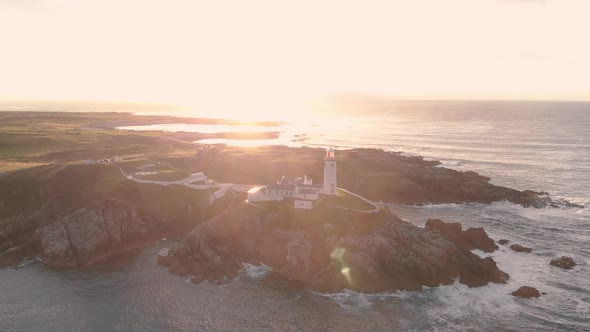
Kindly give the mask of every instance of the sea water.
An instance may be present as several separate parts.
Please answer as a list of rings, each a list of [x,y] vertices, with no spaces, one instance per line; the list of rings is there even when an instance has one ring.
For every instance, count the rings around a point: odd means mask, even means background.
[[[246,265],[238,277],[221,285],[204,282],[195,286],[189,279],[172,275],[155,263],[155,256],[160,248],[172,246],[174,242],[162,241],[136,255],[85,271],[52,271],[35,260],[18,267],[0,270],[0,330],[5,331],[219,331],[421,331],[425,330],[514,331],[590,331],[590,209],[568,208],[533,209],[502,202],[486,204],[411,206],[391,205],[391,209],[401,217],[419,226],[432,217],[461,222],[467,227],[484,227],[489,235],[496,240],[504,238],[534,249],[531,254],[517,253],[504,246],[492,254],[474,251],[478,255],[492,257],[511,277],[507,284],[470,288],[460,284],[425,289],[419,292],[401,292],[370,294],[347,291],[336,294],[322,294],[308,290],[294,289],[282,282],[264,278],[270,267]],[[276,140],[257,144],[279,143],[294,146],[375,147],[442,160],[443,166],[461,170],[473,170],[492,178],[493,183],[516,188],[548,191],[552,196],[584,204],[590,204],[590,103],[526,102],[402,102],[361,100],[341,108],[337,104],[329,113],[313,119],[280,126],[281,136]],[[524,285],[534,286],[544,293],[540,298],[527,300],[513,297],[509,293]],[[579,264],[572,270],[562,270],[549,265],[550,259],[563,255],[571,256]]]

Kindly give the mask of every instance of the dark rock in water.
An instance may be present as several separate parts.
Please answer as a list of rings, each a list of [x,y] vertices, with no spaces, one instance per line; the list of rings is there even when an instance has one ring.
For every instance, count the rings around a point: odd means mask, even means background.
[[[524,298],[537,298],[541,295],[537,289],[533,287],[527,286],[522,286],[517,290],[511,293],[514,296]]]
[[[278,276],[289,283],[324,292],[336,292],[349,289],[372,293],[396,290],[419,290],[424,286],[434,287],[443,284],[452,284],[457,277],[461,283],[472,287],[485,285],[489,282],[505,283],[509,276],[498,268],[492,258],[482,259],[460,244],[454,242],[432,230],[417,227],[385,212],[370,215],[321,207],[305,213],[295,212],[291,209],[261,209],[246,205],[230,208],[226,213],[197,226],[186,238],[170,250],[171,260],[170,271],[182,275],[188,270],[199,277],[194,282],[209,280],[213,281],[234,276],[243,267],[241,262],[261,263],[272,267],[274,277]],[[334,227],[324,227],[328,223]]]
[[[574,203],[564,199],[560,199],[552,201],[551,206],[552,207],[557,208],[561,207],[576,208],[581,208],[581,209],[585,208],[585,206],[580,204]]]
[[[462,227],[460,223],[446,223],[439,219],[428,219],[426,223],[425,228],[429,230],[438,232],[448,239],[463,246],[469,250],[478,249],[490,253],[498,249],[498,247],[491,238],[490,239],[483,228],[470,228],[466,230],[462,230]]]
[[[532,251],[532,249],[518,244],[514,244],[509,247],[514,251],[518,252],[522,252],[531,253]]]
[[[180,276],[185,276],[191,273],[191,267],[181,263],[182,262],[173,262],[169,267],[169,271],[172,273],[178,274]]]
[[[508,244],[510,241],[506,239],[500,239],[498,242],[499,244],[504,245]]]
[[[569,257],[565,256],[561,256],[563,257],[556,258],[552,260],[551,259],[550,265],[564,269],[572,269],[577,265],[573,259]]]
[[[171,263],[171,260],[169,254],[169,248],[162,248],[157,255],[157,263],[163,266],[169,267]]]

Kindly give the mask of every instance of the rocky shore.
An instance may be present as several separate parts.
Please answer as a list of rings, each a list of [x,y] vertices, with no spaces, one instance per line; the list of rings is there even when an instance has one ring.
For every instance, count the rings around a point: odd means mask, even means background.
[[[456,278],[462,283],[472,287],[485,285],[490,282],[505,283],[509,276],[498,268],[492,258],[482,259],[469,251],[474,247],[488,250],[490,240],[484,232],[468,230],[462,233],[453,235],[430,228],[417,227],[386,211],[373,215],[367,215],[335,209],[325,206],[310,212],[296,212],[286,207],[264,209],[243,204],[205,223],[199,225],[183,240],[158,261],[168,267],[170,271],[181,275],[194,274],[193,281],[216,280],[236,275],[243,262],[272,266],[274,275],[303,287],[325,292],[337,292],[348,289],[372,293],[396,290],[418,290],[425,286],[431,287],[453,283]]]
[[[17,265],[25,259],[39,256],[46,265],[56,268],[71,268],[91,265],[129,251],[151,245],[155,239],[167,236],[180,236],[189,232],[196,224],[207,219],[208,213],[217,208],[209,205],[207,193],[180,186],[166,187],[148,184],[138,184],[124,178],[116,167],[109,165],[81,165],[59,166],[51,165],[14,173],[0,178],[0,267]]]
[[[87,266],[145,246],[162,237],[186,237],[159,262],[180,275],[192,274],[195,282],[232,277],[242,268],[242,262],[261,263],[272,266],[274,275],[302,286],[324,291],[338,291],[345,288],[373,292],[401,289],[416,289],[459,281],[470,286],[507,282],[508,275],[499,270],[491,258],[482,259],[469,251],[473,249],[492,252],[498,248],[482,229],[463,230],[460,225],[431,219],[424,228],[415,227],[386,211],[370,215],[326,207],[309,213],[296,213],[285,207],[266,209],[241,204],[244,197],[237,196],[210,204],[208,192],[175,185],[140,184],[126,179],[114,164],[82,164],[80,160],[129,155],[130,164],[161,162],[185,173],[202,172],[215,181],[245,184],[269,184],[282,176],[300,176],[306,174],[317,182],[323,178],[322,149],[275,147],[243,148],[198,145],[191,142],[192,135],[158,133],[115,133],[103,125],[92,127],[87,121],[97,122],[95,115],[79,116],[73,121],[68,115],[50,114],[48,120],[74,123],[58,137],[53,134],[55,147],[29,156],[15,154],[9,162],[20,165],[42,163],[48,164],[4,173],[0,177],[0,267],[19,265],[26,258],[40,257],[45,265],[56,268],[73,268]],[[489,184],[489,178],[473,172],[461,172],[441,167],[439,162],[376,149],[354,149],[338,152],[338,184],[375,201],[418,205],[425,204],[509,201],[527,207],[569,206],[567,202],[555,202],[544,193],[516,190]],[[28,149],[28,144],[38,144],[42,138],[15,137],[13,143]],[[79,128],[103,128],[103,133]]]
[[[501,201],[507,201],[527,207],[537,208],[567,206],[572,203],[553,201],[546,193],[527,190],[521,191],[491,184],[489,178],[470,171],[463,172],[441,167],[440,162],[425,160],[421,157],[406,156],[399,153],[375,149],[353,149],[338,151],[338,185],[375,201],[412,205],[473,202],[486,203]],[[203,171],[211,177],[223,182],[244,183],[272,183],[283,175],[295,177],[305,174],[317,181],[323,179],[322,149],[277,147],[240,148],[225,146],[206,146],[193,157],[184,158],[164,157],[163,161],[196,171]]]

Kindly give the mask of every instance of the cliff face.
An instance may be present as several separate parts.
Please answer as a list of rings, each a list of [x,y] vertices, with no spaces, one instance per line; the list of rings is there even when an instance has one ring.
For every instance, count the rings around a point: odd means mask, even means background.
[[[55,221],[36,230],[34,237],[40,242],[40,256],[45,264],[58,268],[66,268],[89,265],[125,251],[139,247],[144,242],[157,236],[158,232],[153,221],[140,218],[135,208],[120,202],[112,201],[107,201],[95,208],[81,208],[60,218]]]
[[[191,234],[171,250],[163,265],[168,265],[171,272],[182,274],[196,274],[195,281],[206,279],[218,279],[227,275],[234,275],[241,266],[240,262],[262,263],[272,267],[275,275],[319,291],[337,292],[346,288],[366,292],[378,292],[396,290],[418,290],[425,286],[433,286],[452,283],[455,277],[468,286],[481,286],[489,282],[504,283],[509,276],[497,268],[492,258],[481,259],[462,245],[452,241],[437,232],[414,226],[388,213],[367,216],[345,211],[316,211],[312,212],[264,211],[248,206],[242,206],[196,227]]]
[[[208,203],[208,193],[180,186],[165,187],[153,184],[139,184],[124,178],[114,165],[67,165],[53,164],[1,175],[0,180],[0,267],[17,264],[25,258],[40,254],[49,265],[64,267],[86,265],[140,245],[158,236],[177,236],[190,231],[196,225],[218,212],[225,206],[211,207]],[[338,152],[338,184],[373,200],[410,204],[509,201],[527,206],[541,207],[551,203],[550,198],[530,191],[519,191],[490,184],[489,179],[472,172],[460,172],[439,167],[437,162],[378,150],[357,149]],[[273,229],[269,234],[261,233],[245,219],[235,223],[245,227],[235,234],[236,243],[241,243],[243,251],[258,250],[248,256],[280,265],[286,256],[291,263],[307,257],[304,270],[317,272],[316,267],[325,268],[331,253],[339,246],[345,247],[348,256],[356,245],[368,241],[378,242],[381,237],[390,237],[393,243],[403,243],[404,237],[397,238],[392,230],[384,228],[371,239],[352,237],[346,240],[345,235],[360,234],[354,230],[330,237],[316,235],[342,230],[342,223],[336,226],[327,222],[356,217],[327,215],[323,220],[316,220],[315,224],[326,228],[313,231],[309,229],[274,227],[292,217],[266,215],[253,218]],[[275,147],[244,149],[226,147],[202,148],[195,157],[162,158],[187,171],[202,171],[215,180],[239,183],[271,183],[281,176],[299,176],[306,174],[317,181],[323,177],[322,151],[318,149]],[[216,246],[208,252],[222,257],[225,249],[217,247],[218,242],[210,242],[209,232],[214,232],[215,226],[199,235]],[[289,239],[290,246],[275,246],[283,237]],[[408,228],[406,234],[413,234],[417,242],[422,234]],[[441,276],[460,272],[458,267],[451,271],[437,271]],[[249,234],[252,245],[244,242],[241,230]],[[446,233],[439,230],[438,235],[458,233],[452,229]],[[257,238],[260,233],[274,240],[269,243],[266,237]],[[297,271],[283,273],[297,275],[303,272]],[[413,261],[420,267],[420,261],[417,256]],[[457,240],[447,236],[446,242]],[[297,277],[302,280],[312,280],[308,277]],[[472,235],[482,235],[476,229]],[[378,267],[366,266],[378,272]],[[226,234],[214,236],[223,239]],[[264,242],[266,247],[257,248]],[[380,257],[373,253],[370,258]],[[398,259],[406,260],[412,255]],[[403,229],[403,224],[394,229]],[[356,276],[361,281],[365,276]],[[426,279],[420,284],[429,284]],[[307,249],[312,255],[305,254]]]
[[[0,178],[0,251],[0,267],[18,265],[23,259],[39,255],[48,266],[66,268],[89,265],[127,251],[141,247],[162,236],[177,236],[188,232],[199,222],[206,219],[211,209],[208,202],[208,193],[180,186],[163,186],[147,184],[139,184],[126,180],[115,166],[109,165],[89,166],[46,166]]]

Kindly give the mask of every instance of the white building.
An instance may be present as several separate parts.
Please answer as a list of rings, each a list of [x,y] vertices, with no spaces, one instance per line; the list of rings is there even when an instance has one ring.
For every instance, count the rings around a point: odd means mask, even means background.
[[[287,198],[313,201],[318,199],[321,188],[321,186],[315,185],[306,177],[293,180],[291,180],[284,178],[276,182],[278,183],[253,188],[248,191],[248,200],[252,202],[261,201],[280,201]]]
[[[289,180],[284,177],[275,184],[272,184],[253,188],[248,191],[248,200],[251,202],[274,201],[281,201],[287,199],[295,199],[294,206],[298,209],[311,209],[314,201],[318,200],[320,194],[331,196],[336,195],[337,179],[335,151],[332,147],[326,151],[324,170],[324,181],[323,185],[314,185],[311,179],[308,179],[307,176],[293,180]]]

